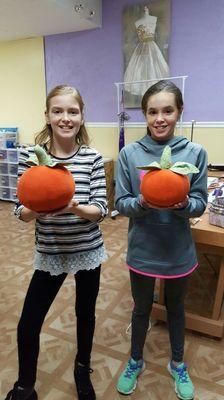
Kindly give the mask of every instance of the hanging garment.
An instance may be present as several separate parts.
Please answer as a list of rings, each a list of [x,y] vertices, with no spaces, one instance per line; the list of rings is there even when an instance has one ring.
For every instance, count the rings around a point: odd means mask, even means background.
[[[154,40],[154,33],[150,32],[150,28],[142,25],[137,26],[137,33],[139,42],[134,51],[131,57],[124,75],[124,81],[128,82],[155,79],[155,82],[149,83],[141,83],[125,84],[124,89],[132,94],[137,95],[143,95],[148,88],[158,80],[169,77],[169,68],[158,46]]]

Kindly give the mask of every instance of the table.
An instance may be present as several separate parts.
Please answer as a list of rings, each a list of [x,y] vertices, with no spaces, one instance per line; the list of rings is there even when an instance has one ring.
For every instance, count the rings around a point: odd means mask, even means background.
[[[219,178],[224,177],[224,171],[210,170],[208,172],[208,176],[211,177],[217,177]]]
[[[209,213],[207,209],[200,219],[201,219],[198,223],[191,228],[197,251],[204,254],[218,255],[220,256],[219,273],[216,289],[215,298],[213,306],[212,314],[209,318],[196,314],[186,312],[186,328],[206,334],[208,334],[222,339],[224,332],[224,310],[223,312],[222,307],[224,292],[224,229],[213,225],[209,224]],[[152,319],[166,321],[166,310],[164,304],[164,297],[163,293],[164,285],[164,281],[160,279],[158,302],[153,304],[152,315]]]

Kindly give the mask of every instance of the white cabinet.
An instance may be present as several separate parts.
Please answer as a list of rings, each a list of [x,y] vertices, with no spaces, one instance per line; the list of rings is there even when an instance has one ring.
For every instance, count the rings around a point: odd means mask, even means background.
[[[18,168],[19,150],[12,148],[4,148],[0,147],[0,200],[9,200],[14,201],[16,196],[17,177],[18,173]]]

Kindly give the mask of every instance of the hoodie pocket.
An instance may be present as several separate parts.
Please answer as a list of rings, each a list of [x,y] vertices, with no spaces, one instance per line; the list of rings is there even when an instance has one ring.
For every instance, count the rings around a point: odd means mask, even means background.
[[[149,222],[151,223],[137,221],[132,227],[131,231],[129,233],[129,244],[128,249],[129,257],[150,262],[150,263],[169,264],[180,264],[185,263],[191,252],[193,242],[189,225],[186,221],[177,221],[170,223],[165,223],[159,222],[155,223]]]

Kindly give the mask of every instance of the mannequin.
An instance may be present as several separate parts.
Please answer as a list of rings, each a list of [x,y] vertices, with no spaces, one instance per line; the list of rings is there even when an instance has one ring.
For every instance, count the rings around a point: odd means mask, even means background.
[[[155,43],[154,38],[157,21],[157,17],[150,15],[148,7],[144,6],[144,16],[135,22],[136,32],[138,36],[139,42],[134,50],[127,67],[124,76],[124,82],[130,82],[154,79],[155,81],[150,84],[154,84],[158,78],[158,80],[169,77],[169,68],[163,55],[157,44]],[[150,83],[146,82],[142,83],[125,84],[124,89],[134,95],[142,96],[149,87]]]
[[[153,35],[155,32],[157,20],[157,17],[153,16],[152,17],[149,13],[149,10],[147,6],[145,6],[144,9],[144,16],[136,21],[135,24],[137,30],[139,26],[143,26],[151,30],[150,31]]]

